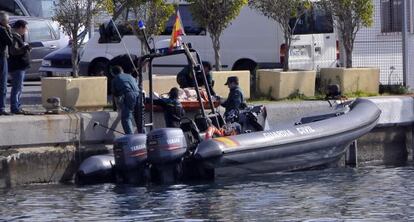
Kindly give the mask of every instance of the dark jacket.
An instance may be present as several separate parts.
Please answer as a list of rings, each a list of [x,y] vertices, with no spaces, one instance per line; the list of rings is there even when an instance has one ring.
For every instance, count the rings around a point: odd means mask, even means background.
[[[113,96],[117,97],[121,97],[123,99],[121,99],[123,106],[121,104],[121,108],[125,106],[127,108],[130,110],[134,110],[138,107],[139,103],[139,91],[138,84],[135,78],[134,78],[129,74],[122,73],[117,75],[116,75],[114,79],[111,81],[111,87]]]
[[[162,98],[163,99],[159,99],[153,100],[155,105],[158,105],[163,107],[164,115],[166,126],[166,127],[179,128],[181,119],[185,114],[185,112],[183,108],[181,103],[177,100]]]
[[[134,78],[129,74],[121,73],[116,76],[112,81],[112,91],[113,95],[117,97],[122,96],[128,93],[139,93],[138,83],[137,82],[135,78]]]
[[[176,80],[180,87],[181,88],[195,87],[195,83],[192,69],[191,65],[189,65],[185,67],[177,74],[177,76]],[[213,82],[212,78],[211,73],[206,73],[206,78],[210,91],[212,95],[216,95],[215,94],[213,87]],[[196,74],[196,75],[198,86],[205,86],[204,78],[203,75],[203,71],[199,70]]]
[[[246,104],[245,105],[243,93],[239,86],[230,90],[227,100],[223,103],[221,105],[226,108],[225,114],[231,110],[235,109],[239,110],[245,108]]]
[[[12,72],[18,70],[24,70],[30,67],[30,47],[27,45],[25,46],[23,37],[21,36],[17,33],[13,33],[13,43],[9,48],[9,55],[8,61],[9,71]]]
[[[0,57],[6,56],[7,58],[8,54],[8,46],[11,46],[13,42],[13,40],[11,32],[9,29],[1,25],[0,26]]]

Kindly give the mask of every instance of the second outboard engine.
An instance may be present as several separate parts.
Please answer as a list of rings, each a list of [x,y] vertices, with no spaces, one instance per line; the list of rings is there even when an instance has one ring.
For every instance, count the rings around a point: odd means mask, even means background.
[[[269,130],[269,127],[267,119],[267,114],[266,107],[262,105],[257,106],[249,107],[239,112],[239,121],[242,126],[244,132],[255,132],[260,131]]]
[[[154,182],[165,183],[171,183],[176,181],[180,179],[182,171],[182,160],[187,150],[187,145],[186,140],[184,134],[182,130],[178,128],[163,128],[154,130],[148,134],[147,139],[148,160],[151,165],[151,178]]]
[[[117,182],[126,183],[130,183],[134,184],[146,182],[148,179],[149,173],[147,173],[147,169],[146,165],[147,161],[146,136],[145,134],[134,134],[132,135],[128,135],[115,139],[114,143],[115,169],[117,178]]]

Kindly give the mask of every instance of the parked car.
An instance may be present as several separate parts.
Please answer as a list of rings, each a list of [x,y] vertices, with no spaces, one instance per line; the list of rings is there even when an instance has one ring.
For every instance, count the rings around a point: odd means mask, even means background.
[[[21,19],[27,21],[29,30],[27,36],[25,36],[26,40],[32,48],[31,54],[31,66],[29,70],[27,70],[25,79],[40,79],[41,75],[39,71],[43,57],[52,52],[64,47],[68,45],[69,41],[69,37],[60,30],[59,25],[51,20],[47,19],[37,18],[33,17],[15,16],[10,16],[10,25],[13,25],[14,22]]]
[[[42,61],[41,66],[39,70],[42,76],[55,77],[68,76],[72,76],[72,63],[71,59],[72,53],[72,44],[70,43],[65,47],[60,49],[52,52],[45,56]],[[84,41],[79,50],[80,52],[83,50],[83,46],[86,44],[89,39],[88,31],[83,31],[78,38],[84,37]]]

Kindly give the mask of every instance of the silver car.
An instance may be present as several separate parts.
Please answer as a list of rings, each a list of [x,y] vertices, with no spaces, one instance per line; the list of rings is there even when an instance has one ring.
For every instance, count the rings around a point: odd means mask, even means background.
[[[43,58],[48,54],[54,51],[64,47],[68,45],[69,41],[69,37],[61,32],[59,25],[51,20],[33,17],[17,16],[10,16],[10,25],[12,25],[15,21],[20,20],[24,20],[28,22],[28,28],[29,30],[27,36],[25,36],[26,40],[32,48],[31,54],[31,67],[26,73],[25,79],[39,79],[42,75],[39,71]]]

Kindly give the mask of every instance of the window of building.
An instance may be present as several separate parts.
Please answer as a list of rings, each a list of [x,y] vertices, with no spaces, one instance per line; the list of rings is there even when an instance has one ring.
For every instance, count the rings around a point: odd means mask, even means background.
[[[403,5],[403,0],[381,0],[381,31],[382,33],[401,32],[402,30],[402,23]]]

